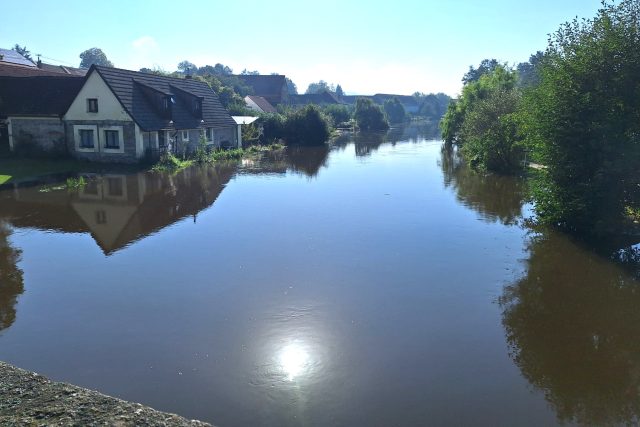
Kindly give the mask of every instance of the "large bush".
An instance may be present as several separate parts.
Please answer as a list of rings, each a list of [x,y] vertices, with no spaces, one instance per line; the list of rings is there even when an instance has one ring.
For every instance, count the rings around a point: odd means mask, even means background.
[[[403,106],[400,102],[397,97],[393,97],[393,98],[386,100],[383,105],[386,116],[389,122],[395,124],[404,122],[406,114]]]
[[[329,119],[315,106],[309,105],[304,108],[295,112],[287,117],[285,123],[284,136],[287,142],[290,143],[305,145],[319,145],[324,143],[329,139],[330,133],[330,128]]]
[[[374,104],[370,99],[364,98],[357,98],[354,117],[359,128],[364,131],[380,131],[389,129],[389,125],[380,107]]]
[[[624,217],[625,209],[637,210],[640,206],[640,181],[637,176],[640,157],[640,3],[636,0],[623,0],[617,5],[605,4],[593,20],[567,22],[551,39],[542,66],[539,85],[526,97],[527,117],[525,129],[531,145],[535,146],[547,168],[539,174],[535,188],[536,209],[541,220],[581,232],[606,231]]]

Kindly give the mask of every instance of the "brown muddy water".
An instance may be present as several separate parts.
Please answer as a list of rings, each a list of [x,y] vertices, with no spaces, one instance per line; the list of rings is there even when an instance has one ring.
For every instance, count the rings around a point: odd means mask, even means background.
[[[296,149],[234,164],[190,168],[175,174],[99,175],[78,192],[25,186],[0,190],[0,360],[64,381],[222,426],[368,426],[605,424],[637,422],[640,409],[640,286],[625,269],[554,232],[533,233],[523,224],[531,209],[523,200],[525,185],[521,179],[474,175],[429,132],[414,126],[381,135],[345,137],[329,148]]]

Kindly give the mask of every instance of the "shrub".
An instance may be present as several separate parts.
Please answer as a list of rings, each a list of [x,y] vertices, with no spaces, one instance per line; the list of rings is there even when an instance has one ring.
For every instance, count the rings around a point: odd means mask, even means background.
[[[389,129],[389,125],[380,107],[374,104],[370,99],[364,98],[357,98],[354,117],[359,128],[364,131],[380,131]]]

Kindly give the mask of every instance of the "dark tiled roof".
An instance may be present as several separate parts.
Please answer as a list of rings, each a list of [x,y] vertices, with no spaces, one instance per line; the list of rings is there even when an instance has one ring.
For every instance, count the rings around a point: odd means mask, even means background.
[[[318,105],[327,104],[338,104],[342,103],[336,96],[329,92],[325,91],[324,92],[312,94],[292,95],[289,96],[290,102],[293,105],[303,105],[314,104]]]
[[[0,49],[0,63],[4,62],[7,63],[11,63],[26,66],[36,67],[33,62],[17,52],[17,51],[5,49]]]
[[[249,95],[248,98],[250,98],[263,112],[270,113],[275,113],[277,112],[276,108],[267,101],[264,97],[252,95]]]
[[[205,82],[189,79],[183,79],[163,76],[121,69],[98,66],[94,66],[89,70],[88,75],[95,71],[99,73],[133,119],[143,130],[150,131],[168,128],[173,119],[173,127],[177,129],[196,129],[202,126],[220,128],[235,126],[235,122],[221,104],[216,94]],[[163,117],[144,92],[144,87],[151,88],[159,93],[175,95],[175,102],[172,106],[172,117]],[[190,108],[183,101],[183,95],[187,93],[195,98],[202,98],[202,118],[198,117],[191,113]],[[205,124],[200,124],[203,119]]]
[[[65,66],[60,65],[56,65],[44,63],[40,63],[38,66],[39,69],[43,71],[64,74],[68,74],[78,76],[85,76],[88,70],[87,69],[83,69]]]
[[[418,106],[418,102],[416,100],[413,96],[406,95],[384,94],[376,94],[372,96],[376,103],[382,104],[386,101],[395,97],[405,106]]]
[[[358,95],[344,95],[340,98],[344,103],[351,104],[355,104],[357,99],[360,98],[370,99],[375,102],[372,96]]]
[[[57,76],[78,77],[82,77],[72,74],[68,74],[62,73],[58,71],[48,71],[40,69],[34,66],[31,67],[1,62],[0,63],[0,76],[19,77],[46,76]]]
[[[0,77],[0,116],[17,115],[54,115],[61,116],[65,113],[82,86],[84,80],[80,78],[70,78],[59,75],[45,76],[32,77]]]
[[[238,78],[253,89],[253,95],[259,96],[263,97],[273,104],[277,104],[283,102],[282,95],[287,89],[285,77],[284,75],[237,75]]]

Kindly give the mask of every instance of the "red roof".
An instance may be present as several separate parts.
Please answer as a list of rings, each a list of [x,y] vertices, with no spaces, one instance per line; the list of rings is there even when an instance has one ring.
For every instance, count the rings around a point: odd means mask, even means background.
[[[48,76],[56,76],[79,77],[83,77],[76,75],[70,74],[66,74],[62,72],[46,71],[36,67],[24,66],[15,64],[5,63],[0,62],[0,76],[13,77],[25,77]]]

